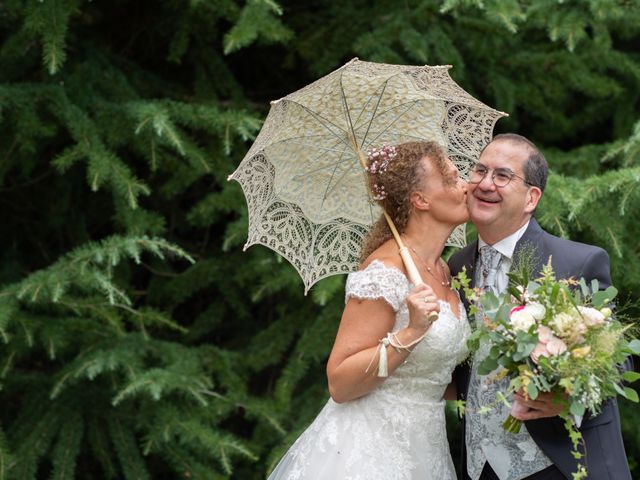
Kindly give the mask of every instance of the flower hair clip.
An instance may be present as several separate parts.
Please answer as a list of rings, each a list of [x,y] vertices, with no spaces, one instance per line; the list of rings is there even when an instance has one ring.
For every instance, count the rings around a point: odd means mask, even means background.
[[[386,145],[386,144],[379,148],[373,148],[367,152],[370,163],[366,170],[371,174],[377,174],[386,172],[389,162],[394,159],[397,155],[396,147]]]
[[[374,192],[373,198],[374,200],[379,201],[380,201],[386,198],[387,194],[384,185],[380,185],[376,183],[372,186],[373,194]]]
[[[394,159],[397,155],[396,147],[385,145],[379,148],[373,148],[367,152],[369,162],[369,166],[364,169],[372,175],[378,175],[386,172],[390,161]],[[372,186],[373,200],[380,201],[387,197],[387,193],[383,184],[381,183],[374,183]]]

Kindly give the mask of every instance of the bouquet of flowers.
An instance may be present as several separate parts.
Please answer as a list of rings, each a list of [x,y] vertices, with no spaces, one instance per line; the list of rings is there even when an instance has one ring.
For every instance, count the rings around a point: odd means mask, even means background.
[[[561,414],[573,445],[573,455],[579,460],[582,456],[578,448],[583,439],[578,428],[586,411],[597,416],[604,401],[619,394],[634,402],[638,402],[638,394],[631,388],[623,385],[623,381],[631,382],[640,378],[640,374],[631,371],[625,372],[620,367],[629,355],[640,353],[640,340],[630,338],[628,327],[613,317],[610,305],[618,292],[613,286],[601,291],[596,280],[589,285],[582,279],[556,280],[550,261],[542,270],[541,278],[531,282],[526,267],[509,274],[510,282],[508,290],[499,297],[491,293],[469,289],[464,272],[458,279],[472,305],[472,313],[477,312],[480,303],[484,322],[472,334],[470,345],[473,349],[486,342],[490,345],[489,355],[478,365],[478,373],[484,376],[497,371],[497,376],[510,378],[508,393],[518,392],[534,400],[540,392],[552,392],[564,408]],[[520,430],[521,422],[510,415],[503,428],[516,433]],[[586,468],[581,464],[573,479],[586,478]],[[523,405],[513,402],[511,413],[515,413]]]

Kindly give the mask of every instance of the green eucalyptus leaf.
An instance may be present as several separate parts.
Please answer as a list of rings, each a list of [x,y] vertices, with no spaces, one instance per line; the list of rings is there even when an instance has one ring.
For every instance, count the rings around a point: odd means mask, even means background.
[[[575,416],[578,416],[583,417],[585,412],[585,406],[575,401],[571,403],[570,408],[570,413]]]
[[[624,390],[624,396],[629,400],[633,402],[638,403],[639,401],[638,393],[634,389],[629,387],[625,387]]]
[[[583,297],[587,297],[590,295],[591,291],[587,285],[585,279],[581,277],[578,283],[583,296]]]
[[[618,383],[614,382],[613,381],[611,385],[614,387],[614,388],[616,392],[620,395],[624,397],[626,397],[626,394],[624,390]]]
[[[498,363],[495,359],[488,357],[480,363],[477,370],[479,375],[487,375],[494,371],[498,367]]]
[[[640,379],[640,373],[633,371],[628,371],[623,374],[623,379],[628,382],[634,382]]]
[[[632,339],[623,350],[627,352],[636,355],[640,355],[640,340],[638,339]]]
[[[534,382],[530,382],[527,388],[527,392],[529,397],[534,400],[538,397],[538,389]]]

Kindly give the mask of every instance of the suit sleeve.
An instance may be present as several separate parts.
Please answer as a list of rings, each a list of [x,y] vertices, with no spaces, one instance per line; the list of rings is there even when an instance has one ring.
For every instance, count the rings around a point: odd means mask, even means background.
[[[612,285],[610,270],[610,264],[609,257],[606,251],[600,248],[594,248],[592,253],[588,255],[581,269],[582,273],[581,275],[588,281],[595,279],[599,282],[599,287],[602,291]]]
[[[605,250],[597,248],[594,253],[588,256],[582,268],[584,279],[597,279],[599,283],[599,287],[602,291],[612,285],[609,256]],[[634,371],[639,362],[633,356],[629,356],[619,367],[622,371]]]

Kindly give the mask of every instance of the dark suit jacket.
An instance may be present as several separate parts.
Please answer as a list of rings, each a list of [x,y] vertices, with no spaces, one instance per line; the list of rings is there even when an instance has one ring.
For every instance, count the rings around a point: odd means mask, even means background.
[[[536,220],[532,218],[528,227],[516,246],[514,256],[526,245],[531,245],[537,252],[534,259],[534,278],[550,258],[557,278],[584,277],[588,284],[593,279],[597,279],[603,289],[611,285],[608,254],[601,248],[571,241],[554,236],[542,230]],[[631,478],[621,434],[619,415],[616,400],[609,400],[603,405],[602,412],[594,417],[586,416],[580,429],[586,444],[586,460],[589,480],[630,480]],[[556,417],[524,422],[532,438],[568,479],[578,466],[570,452],[572,448],[568,435],[560,418]],[[478,246],[476,241],[454,254],[448,262],[453,276],[466,267],[467,275],[473,282]],[[466,400],[470,373],[469,363],[457,367],[454,375],[460,399]],[[466,453],[463,445],[462,467],[466,472]],[[465,308],[469,306],[467,301],[464,297]]]

